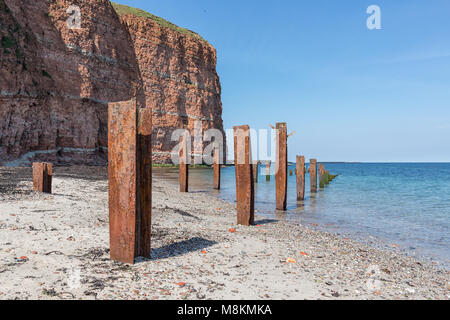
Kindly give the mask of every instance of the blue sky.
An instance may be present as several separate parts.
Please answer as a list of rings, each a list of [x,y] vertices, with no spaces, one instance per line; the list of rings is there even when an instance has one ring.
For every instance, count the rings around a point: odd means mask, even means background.
[[[263,129],[276,122],[287,122],[289,132],[296,131],[295,135],[289,138],[289,160],[293,160],[296,154],[314,157],[322,161],[364,161],[369,162],[450,161],[450,1],[446,0],[345,0],[292,0],[286,1],[226,0],[115,0],[120,3],[141,8],[200,34],[218,50],[218,70],[222,86],[223,116],[225,128],[230,128],[234,125],[247,124],[256,129]],[[368,30],[366,8],[373,3],[381,8],[381,30]]]

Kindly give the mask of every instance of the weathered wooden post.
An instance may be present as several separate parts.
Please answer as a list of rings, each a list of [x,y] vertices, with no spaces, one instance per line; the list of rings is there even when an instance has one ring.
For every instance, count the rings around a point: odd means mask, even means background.
[[[286,123],[277,123],[276,126],[277,131],[276,150],[276,208],[279,210],[285,211],[287,206],[287,127]]]
[[[189,160],[188,162],[189,152],[188,144],[189,135],[187,131],[180,137],[179,161],[179,174],[180,192],[184,193],[188,192],[188,178],[189,174],[188,170],[188,166]]]
[[[213,188],[217,190],[220,190],[221,182],[221,154],[220,147],[216,145],[215,149],[214,150],[213,171]]]
[[[305,190],[305,157],[303,156],[297,156],[296,158],[296,162],[297,182],[297,200],[301,201],[304,200]]]
[[[251,147],[249,127],[247,124],[243,126],[234,126],[234,157],[236,181],[237,211],[237,224],[248,226],[254,224],[254,185],[251,155]]]
[[[310,163],[309,170],[310,178],[311,192],[315,193],[316,191],[317,193],[317,160],[315,159],[310,159]]]
[[[324,182],[327,186],[329,184],[331,180],[330,181],[330,177],[329,170],[325,170],[324,168]]]
[[[324,164],[319,164],[319,186],[320,188],[324,188],[326,183],[325,178],[325,169]]]
[[[53,168],[51,163],[33,163],[33,190],[39,192],[52,194],[52,178]]]
[[[271,160],[267,160],[266,163],[266,181],[270,181],[271,165]]]
[[[152,162],[151,138],[152,128],[151,119],[152,115],[151,108],[144,108],[138,107],[135,99],[130,101],[110,103],[108,115],[108,167],[109,201],[110,239],[110,257],[114,260],[126,263],[134,263],[135,258],[139,256],[150,258],[151,222],[151,192]]]
[[[258,177],[259,167],[260,161],[256,161],[252,164],[253,174],[254,182],[257,183],[258,183]]]

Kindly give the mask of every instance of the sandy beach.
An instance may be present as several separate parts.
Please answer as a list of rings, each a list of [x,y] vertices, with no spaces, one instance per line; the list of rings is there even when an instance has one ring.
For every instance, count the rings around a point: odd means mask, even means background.
[[[268,220],[256,215],[256,225],[251,227],[236,226],[235,206],[204,192],[179,193],[177,187],[159,179],[153,179],[152,259],[140,259],[134,266],[109,261],[108,196],[107,171],[105,167],[57,167],[54,174],[52,196],[32,192],[31,168],[0,168],[0,299],[288,299],[450,299],[450,272],[393,251],[380,250],[342,237],[284,221]]]

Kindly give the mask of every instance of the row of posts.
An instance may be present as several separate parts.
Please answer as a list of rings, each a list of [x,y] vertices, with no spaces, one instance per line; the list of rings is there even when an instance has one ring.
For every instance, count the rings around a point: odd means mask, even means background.
[[[108,176],[109,198],[110,246],[111,259],[126,263],[134,263],[135,258],[139,256],[150,258],[151,242],[152,183],[152,169],[151,108],[138,107],[135,99],[130,101],[110,103],[108,109]],[[252,163],[251,152],[250,130],[248,125],[234,127],[234,156],[236,183],[237,211],[237,224],[248,226],[254,224],[255,200],[254,185],[258,178],[258,163]],[[276,164],[276,209],[285,211],[287,203],[287,170],[288,166],[287,151],[287,123],[277,123]],[[52,165],[47,163],[34,163],[33,168],[33,181],[35,191],[51,193]],[[180,161],[179,179],[181,192],[189,192],[188,150],[187,135],[180,136],[180,147],[179,151]],[[305,200],[305,157],[298,155],[296,166],[298,200]],[[221,171],[220,149],[215,148],[213,170],[215,189],[220,189]],[[311,183],[311,192],[317,192],[317,161],[311,158],[309,170]],[[329,181],[327,172],[322,164],[319,167],[320,185]],[[267,179],[270,179],[270,162],[266,162]]]
[[[236,182],[237,210],[237,223],[248,226],[254,224],[254,183],[259,181],[257,177],[259,162],[252,164],[251,157],[250,132],[248,125],[234,127],[234,139]],[[276,163],[277,167],[275,171],[276,195],[276,210],[286,211],[287,205],[287,192],[288,156],[287,140],[288,136],[286,123],[277,123],[276,127],[277,131],[276,148]],[[296,170],[297,201],[303,201],[305,197],[305,156],[296,156]],[[314,193],[318,191],[317,182],[317,159],[311,159],[309,168],[311,192]],[[319,164],[319,182],[321,188],[330,181],[329,172],[325,170],[324,164]],[[269,160],[266,164],[266,179],[270,180],[270,167],[271,163]],[[244,154],[244,161],[239,161],[238,156]]]

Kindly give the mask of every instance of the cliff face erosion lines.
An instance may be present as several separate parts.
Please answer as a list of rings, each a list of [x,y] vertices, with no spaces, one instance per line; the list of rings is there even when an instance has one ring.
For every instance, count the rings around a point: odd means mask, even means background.
[[[198,35],[144,14],[136,14],[135,9],[113,4],[106,0],[58,1],[36,0],[0,0],[0,164],[26,165],[35,160],[49,161],[59,164],[106,164],[107,154],[107,102],[128,100],[136,96],[140,101],[153,108],[153,161],[157,162],[170,162],[170,152],[177,142],[170,139],[173,130],[185,127],[193,130],[195,121],[200,121],[203,129],[216,128],[223,131],[220,80],[216,72],[216,50]],[[71,29],[66,25],[70,15],[67,10],[73,3],[81,8],[81,29]]]

